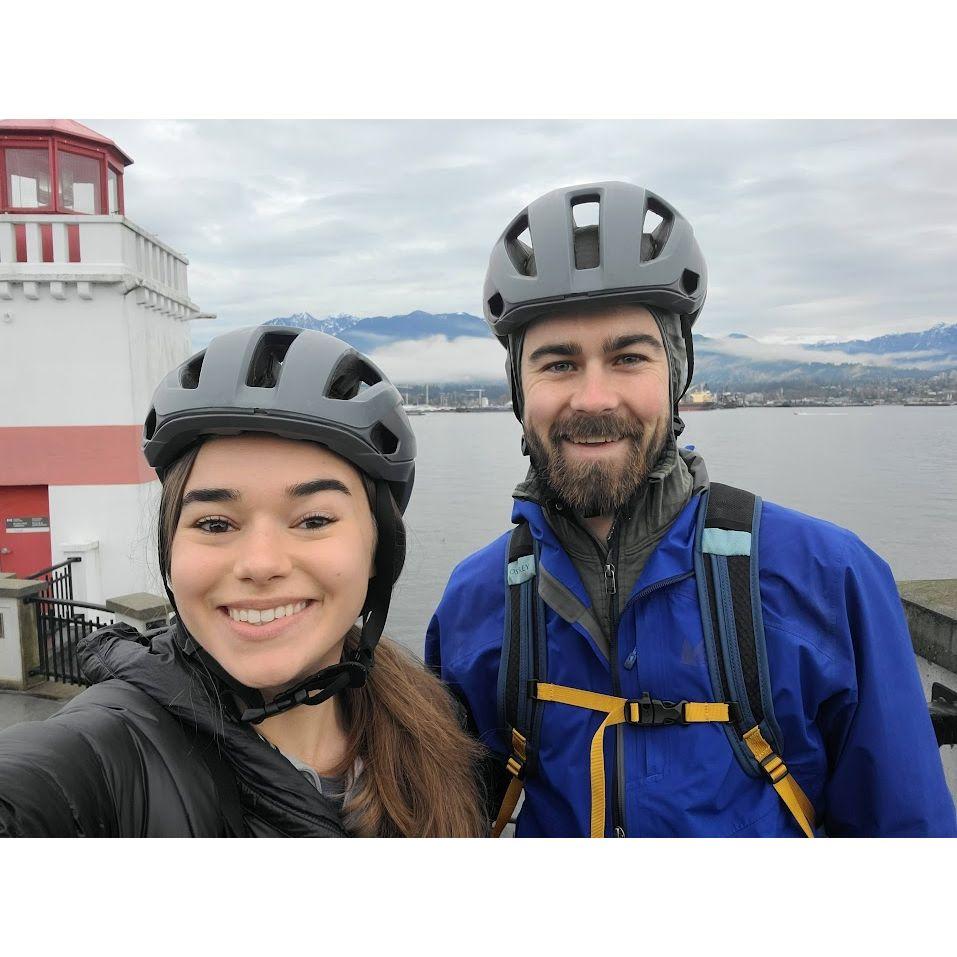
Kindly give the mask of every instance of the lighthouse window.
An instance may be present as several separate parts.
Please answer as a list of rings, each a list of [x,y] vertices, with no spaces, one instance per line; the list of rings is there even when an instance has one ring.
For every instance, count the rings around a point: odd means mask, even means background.
[[[60,207],[65,210],[88,214],[98,214],[102,211],[100,200],[100,161],[94,158],[66,152],[58,150],[59,192]]]
[[[5,152],[7,175],[7,187],[10,206],[15,208],[44,209],[51,209],[51,200],[49,154],[46,149],[18,149],[8,148]]]
[[[118,175],[112,168],[108,168],[108,176],[107,180],[108,186],[108,213],[112,215],[120,213],[119,200]]]

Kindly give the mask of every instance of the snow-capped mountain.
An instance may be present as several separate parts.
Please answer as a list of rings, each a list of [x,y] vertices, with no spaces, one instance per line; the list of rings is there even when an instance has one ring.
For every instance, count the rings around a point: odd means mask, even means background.
[[[718,337],[695,335],[695,381],[708,383],[713,389],[734,390],[785,385],[848,385],[906,380],[915,382],[941,375],[957,377],[957,324],[940,324],[921,332],[887,335],[868,340],[792,345],[766,343],[738,332]],[[283,324],[316,329],[338,337],[368,354],[391,344],[440,336],[452,341],[463,337],[486,339],[491,335],[482,318],[466,313],[433,314],[418,310],[407,314],[359,318],[345,313],[319,320],[306,312],[270,320],[270,324]]]

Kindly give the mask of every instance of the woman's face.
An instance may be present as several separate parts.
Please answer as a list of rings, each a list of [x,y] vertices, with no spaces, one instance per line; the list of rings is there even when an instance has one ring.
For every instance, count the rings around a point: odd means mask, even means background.
[[[313,444],[259,434],[209,439],[200,450],[184,490],[183,507],[171,547],[171,585],[181,619],[194,638],[236,679],[247,686],[273,692],[339,661],[345,635],[361,613],[373,567],[374,526],[366,492],[358,472],[338,456]]]

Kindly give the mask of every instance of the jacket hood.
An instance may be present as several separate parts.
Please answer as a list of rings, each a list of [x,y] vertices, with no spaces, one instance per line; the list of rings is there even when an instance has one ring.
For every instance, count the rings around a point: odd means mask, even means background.
[[[220,755],[236,774],[245,802],[252,801],[260,815],[288,833],[301,832],[303,823],[313,822],[342,829],[338,806],[321,795],[279,751],[266,742],[250,725],[237,721],[226,690],[193,653],[197,645],[179,624],[145,637],[129,626],[114,625],[90,634],[79,643],[77,655],[82,672],[92,684],[119,678],[150,697],[180,721],[188,733],[191,729],[214,738],[220,748]]]

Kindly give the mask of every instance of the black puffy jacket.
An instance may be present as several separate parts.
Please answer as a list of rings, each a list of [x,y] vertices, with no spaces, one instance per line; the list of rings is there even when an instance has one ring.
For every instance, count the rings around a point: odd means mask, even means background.
[[[146,639],[127,626],[113,626],[90,635],[79,646],[80,665],[93,685],[47,720],[18,724],[0,733],[0,836],[199,837],[234,836],[346,836],[337,804],[323,797],[299,772],[249,726],[239,723],[221,702],[217,686],[193,654],[192,639],[175,627]]]

